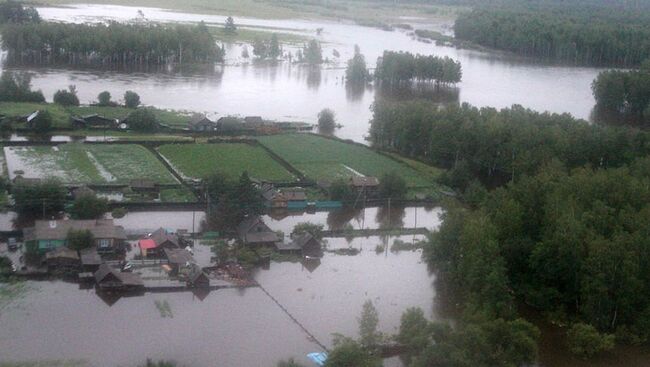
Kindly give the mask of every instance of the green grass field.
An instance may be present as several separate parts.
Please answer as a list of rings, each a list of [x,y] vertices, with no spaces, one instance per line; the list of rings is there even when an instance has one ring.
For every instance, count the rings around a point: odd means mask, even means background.
[[[12,147],[5,147],[5,154],[9,171],[23,170],[26,177],[55,177],[67,184],[123,184],[138,178],[149,178],[158,183],[172,184],[177,182],[170,172],[165,167],[153,154],[143,147],[138,145],[116,145],[64,144],[56,147],[46,146]]]
[[[220,144],[174,144],[160,146],[158,150],[182,176],[190,178],[202,178],[216,172],[221,172],[232,179],[237,179],[245,170],[253,178],[278,182],[294,181],[295,177],[280,164],[270,157],[264,149],[246,144],[230,143],[222,143]]]
[[[435,181],[435,176],[428,172],[417,170],[404,163],[401,163],[361,146],[341,142],[308,134],[290,134],[260,137],[259,141],[308,177],[315,179],[326,179],[347,178],[353,176],[357,172],[363,175],[379,177],[390,172],[395,172],[405,179],[409,188],[427,188],[436,186]]]

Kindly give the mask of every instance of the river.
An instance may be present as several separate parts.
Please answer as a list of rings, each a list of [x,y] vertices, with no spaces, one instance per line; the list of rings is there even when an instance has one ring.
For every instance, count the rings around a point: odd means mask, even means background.
[[[426,90],[417,94],[432,100],[466,102],[478,106],[507,107],[516,103],[535,110],[570,114],[587,120],[595,103],[589,86],[601,69],[546,65],[503,54],[459,49],[418,41],[405,30],[388,31],[346,23],[298,19],[292,20],[275,20],[248,18],[235,18],[236,23],[243,27],[281,28],[281,32],[295,33],[323,41],[323,55],[333,61],[319,69],[283,62],[273,65],[266,63],[253,63],[241,57],[242,44],[227,44],[227,63],[207,72],[189,71],[174,73],[154,73],[81,70],[34,67],[11,67],[32,74],[34,87],[43,91],[49,101],[55,92],[72,84],[77,86],[81,103],[91,103],[103,89],[118,97],[130,89],[140,94],[143,103],[164,108],[221,114],[258,115],[271,119],[315,122],[317,114],[322,108],[333,108],[342,127],[335,133],[340,137],[363,142],[371,115],[370,107],[379,92],[370,87],[357,91],[347,90],[343,81],[345,61],[352,56],[354,45],[358,43],[371,68],[384,50],[397,50],[451,57],[462,62],[463,80],[453,92]],[[224,22],[225,16],[188,14],[151,8],[98,5],[75,5],[69,7],[37,8],[44,19],[71,22],[97,22],[109,20],[127,21],[135,18],[140,9],[149,20],[165,22],[197,22],[203,19],[209,26]],[[341,54],[339,58],[332,56],[335,49]],[[287,46],[284,50],[295,51],[295,47]],[[315,31],[319,28],[324,29],[319,36]]]

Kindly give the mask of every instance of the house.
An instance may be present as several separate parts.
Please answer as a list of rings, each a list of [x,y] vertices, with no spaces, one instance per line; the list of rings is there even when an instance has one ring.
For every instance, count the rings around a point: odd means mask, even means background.
[[[350,180],[350,184],[354,190],[358,193],[362,193],[366,196],[372,197],[377,195],[379,187],[379,181],[376,177],[368,176],[352,176]]]
[[[180,249],[164,248],[163,251],[165,256],[168,260],[168,264],[171,268],[170,275],[174,276],[185,273],[186,274],[190,272],[189,270],[195,262],[195,260],[190,252],[184,249]]]
[[[96,285],[103,290],[120,290],[124,291],[137,290],[142,290],[144,287],[144,283],[138,274],[121,272],[105,263],[102,263],[94,274]]]
[[[178,249],[182,247],[182,242],[178,235],[168,232],[165,228],[161,228],[148,235],[146,239],[141,239],[138,243],[143,257],[161,257],[165,255],[164,250],[167,249]]]
[[[72,117],[72,124],[75,129],[90,128],[99,128],[112,129],[117,127],[119,122],[115,119],[107,118],[103,116],[96,114],[92,114],[79,117],[78,116]]]
[[[318,258],[322,257],[323,253],[321,245],[321,242],[308,232],[294,236],[291,242],[287,243],[281,242],[276,243],[276,249],[281,252],[297,253],[304,257],[313,258]]]
[[[47,266],[49,271],[53,272],[74,273],[78,272],[81,264],[79,256],[77,252],[66,247],[62,246],[51,251],[46,254],[45,263]]]
[[[188,287],[195,288],[205,288],[210,286],[210,281],[208,275],[204,272],[202,268],[196,264],[192,264],[188,267],[190,272],[188,272],[186,282]]]
[[[270,208],[286,208],[287,203],[283,196],[281,195],[280,191],[276,189],[272,184],[265,183],[260,186],[260,190],[262,197],[265,201],[266,206]]]
[[[93,247],[100,253],[112,253],[123,250],[127,237],[123,227],[114,225],[113,219],[101,219],[97,220],[36,220],[34,226],[23,230],[26,248],[32,247],[42,253],[67,245],[67,235],[70,230],[89,230],[94,236]]]
[[[217,131],[217,123],[210,120],[204,115],[197,115],[193,116],[189,123],[189,129],[195,132],[212,132]]]
[[[262,246],[267,245],[271,246],[280,240],[277,234],[270,229],[261,219],[260,217],[249,217],[240,223],[237,229],[237,232],[240,240],[243,244],[253,246]]]
[[[92,248],[88,248],[80,251],[80,256],[82,271],[85,272],[95,273],[103,262],[99,254],[96,249]]]

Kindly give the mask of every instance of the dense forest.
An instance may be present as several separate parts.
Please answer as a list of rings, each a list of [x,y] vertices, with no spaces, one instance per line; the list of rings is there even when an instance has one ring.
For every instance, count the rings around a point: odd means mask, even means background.
[[[455,33],[457,38],[484,46],[516,53],[521,55],[580,65],[637,66],[650,57],[650,12],[644,11],[640,12],[603,6],[577,6],[573,4],[544,4],[532,4],[509,7],[479,7],[469,12],[461,13],[455,22]]]
[[[123,66],[132,65],[160,65],[194,63],[207,63],[223,61],[225,50],[218,46],[205,25],[191,26],[178,25],[174,26],[111,23],[94,25],[39,22],[6,24],[2,29],[3,48],[8,51],[8,60],[21,63],[115,65]]]
[[[556,159],[569,168],[589,165],[596,167],[618,167],[628,163],[636,157],[642,157],[650,153],[650,134],[625,128],[591,125],[583,120],[578,120],[567,114],[540,113],[518,106],[499,111],[493,108],[476,108],[466,104],[439,109],[435,104],[419,101],[399,102],[377,101],[373,107],[374,112],[370,133],[371,142],[377,147],[396,151],[406,156],[417,158],[437,166],[451,168],[452,175],[462,190],[474,177],[490,186],[505,184],[523,174],[535,174],[540,167]]]
[[[384,51],[383,56],[378,59],[375,72],[375,76],[380,82],[392,85],[396,85],[413,82],[429,82],[433,81],[443,84],[451,84],[459,82],[462,78],[461,63],[448,57],[443,57],[420,55],[415,55],[405,52]]]
[[[641,124],[650,124],[650,59],[642,65],[641,69],[625,71],[619,70],[612,70],[601,72],[592,85],[592,90],[597,103],[597,109],[606,113],[611,113]]]
[[[375,104],[370,139],[375,146],[392,150],[437,165],[451,168],[445,179],[448,184],[458,188],[466,205],[450,205],[440,231],[434,234],[425,249],[425,259],[458,293],[471,323],[478,327],[485,322],[484,313],[513,323],[513,299],[519,299],[541,311],[551,320],[567,327],[568,343],[573,352],[586,356],[612,348],[615,343],[645,343],[650,337],[650,278],[646,271],[650,260],[648,224],[650,217],[650,133],[628,128],[592,125],[567,115],[539,113],[516,106],[498,111],[491,108],[478,109],[466,104],[442,109],[428,102],[379,102]],[[495,189],[487,191],[484,184]]]

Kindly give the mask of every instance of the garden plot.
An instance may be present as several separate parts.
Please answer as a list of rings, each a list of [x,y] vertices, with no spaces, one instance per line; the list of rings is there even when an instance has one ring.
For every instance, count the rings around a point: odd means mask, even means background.
[[[236,179],[245,171],[254,178],[276,182],[293,182],[296,178],[269,155],[263,148],[242,143],[220,143],[218,144],[175,144],[164,145],[158,148],[159,153],[169,162],[180,175],[186,178],[203,178],[219,171],[231,179]]]
[[[410,188],[427,188],[435,186],[433,176],[416,170],[404,164],[376,152],[368,148],[355,144],[350,144],[309,134],[289,134],[261,137],[259,141],[298,170],[310,178],[317,180],[323,179],[332,180],[339,178],[348,178],[355,175],[374,176],[379,178],[386,173],[394,172],[404,178]]]
[[[108,144],[64,144],[57,146],[4,147],[9,175],[12,179],[19,174],[27,178],[56,178],[66,184],[128,184],[131,179],[147,178],[161,184],[172,184],[177,182],[173,176],[153,154],[143,147],[138,145]]]

